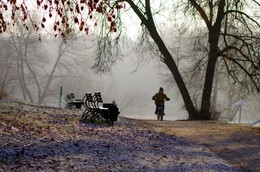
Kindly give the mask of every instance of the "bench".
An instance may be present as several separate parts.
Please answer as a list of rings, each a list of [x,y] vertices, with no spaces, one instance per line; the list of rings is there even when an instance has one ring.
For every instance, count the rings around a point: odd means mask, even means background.
[[[83,105],[85,108],[84,113],[83,111],[82,119],[89,121],[93,121],[97,112],[96,113],[96,109],[94,107],[94,102],[93,97],[91,93],[86,93],[82,100],[83,104]]]
[[[66,108],[72,109],[74,108],[81,109],[81,107],[83,103],[81,99],[75,99],[75,97],[74,93],[69,93],[71,94],[67,94],[65,97],[66,104]]]
[[[85,108],[85,111],[83,112],[82,119],[84,121],[94,122],[95,121],[104,121],[110,125],[113,125],[113,121],[117,121],[118,116],[120,113],[118,108],[115,103],[103,103],[103,98],[102,100],[101,92],[97,92],[93,95],[90,93],[86,93],[82,100],[83,104]]]

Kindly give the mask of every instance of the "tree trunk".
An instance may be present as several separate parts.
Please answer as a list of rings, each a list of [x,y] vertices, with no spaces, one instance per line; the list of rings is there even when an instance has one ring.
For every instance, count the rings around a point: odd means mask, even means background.
[[[160,51],[164,57],[164,59],[163,61],[167,66],[171,72],[174,78],[182,96],[185,106],[189,116],[189,119],[192,120],[198,119],[198,113],[194,106],[189,93],[185,84],[180,73],[176,64],[167,48],[157,31],[155,27],[150,26],[148,30],[149,30],[151,36],[157,45],[160,50]]]
[[[153,40],[154,40],[163,56],[164,57],[162,61],[165,63],[171,72],[174,78],[182,96],[185,106],[189,116],[189,119],[192,120],[198,119],[198,111],[196,110],[192,101],[189,93],[180,73],[174,60],[163,41],[158,32],[154,23],[150,5],[150,0],[145,0],[146,8],[145,17],[143,14],[139,9],[134,3],[134,2],[130,0],[126,0],[132,8],[142,22],[148,30]]]
[[[174,77],[174,78],[182,96],[183,100],[185,104],[185,106],[189,116],[189,120],[194,120],[199,119],[198,113],[194,106],[194,105],[189,94],[185,84],[180,73],[179,72],[178,68],[177,68],[176,64],[171,56],[171,54],[168,58],[167,56],[165,63],[171,72]],[[164,56],[168,54],[168,53],[161,50],[161,51]],[[162,46],[161,48],[163,48]]]
[[[62,40],[59,46],[59,52],[56,60],[52,68],[50,75],[48,77],[46,84],[42,93],[40,97],[39,95],[38,102],[38,104],[44,103],[43,102],[47,96],[47,94],[49,90],[50,84],[51,86],[51,82],[53,79],[53,77],[57,68],[61,58],[66,48],[63,49],[64,42],[63,44]]]
[[[209,58],[209,60],[207,66],[205,79],[203,91],[201,107],[200,113],[201,117],[201,119],[208,120],[210,119],[211,103],[211,97],[213,82],[214,74],[216,63],[217,58]]]
[[[208,120],[212,119],[211,118],[211,97],[213,84],[215,69],[217,61],[218,55],[218,44],[220,29],[220,24],[216,23],[214,27],[213,25],[209,30],[209,39],[210,49],[207,66],[206,70],[206,74],[204,84],[202,98],[201,107],[200,111],[201,119]]]
[[[215,78],[213,82],[213,89],[212,104],[212,110],[215,110],[213,111],[217,110],[217,105],[218,91],[219,75],[219,64],[220,63],[216,62],[215,73],[214,79]]]

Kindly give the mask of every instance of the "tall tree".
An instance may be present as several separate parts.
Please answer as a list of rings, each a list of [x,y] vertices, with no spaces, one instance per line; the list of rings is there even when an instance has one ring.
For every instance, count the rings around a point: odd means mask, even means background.
[[[62,40],[46,39],[39,41],[39,37],[33,33],[31,29],[28,30],[23,27],[19,27],[17,24],[16,33],[10,31],[8,37],[1,39],[1,45],[6,48],[0,54],[6,64],[1,70],[3,72],[1,78],[2,83],[1,84],[2,89],[6,89],[6,87],[10,87],[10,81],[17,81],[16,90],[19,89],[18,93],[21,93],[23,99],[31,102],[35,102],[40,104],[44,103],[45,99],[51,96],[55,96],[52,91],[54,83],[60,78],[65,75],[74,76],[79,75],[74,64],[82,59],[80,52],[82,49],[75,42],[77,37],[71,37],[65,44]],[[15,74],[16,77],[11,77]]]
[[[243,84],[248,85],[248,82],[252,83],[255,89],[259,92],[259,50],[256,43],[260,40],[260,25],[254,17],[246,13],[246,1],[227,0],[209,1],[200,1],[190,0],[188,6],[191,12],[199,14],[208,30],[208,44],[209,42],[208,60],[204,84],[200,113],[207,118],[210,111],[211,104],[211,97],[213,81],[216,64],[218,59],[224,60],[227,68],[228,73],[232,76],[234,80]],[[256,1],[252,1],[253,4],[259,5]],[[243,73],[239,72],[243,70]]]
[[[96,11],[97,16],[102,15],[105,19],[101,26],[109,31],[109,36],[111,32],[118,32],[117,37],[120,36],[120,9],[124,8],[124,3],[128,4],[141,21],[141,25],[147,30],[150,36],[157,46],[161,54],[160,59],[168,68],[171,72],[181,93],[185,106],[189,115],[189,119],[210,119],[210,113],[213,82],[215,69],[218,59],[224,60],[227,68],[227,72],[238,82],[242,84],[253,83],[254,89],[259,93],[259,52],[258,45],[260,38],[260,26],[256,17],[248,14],[246,5],[251,4],[259,7],[259,3],[255,0],[211,0],[207,1],[197,0],[181,0],[178,2],[184,4],[185,8],[189,13],[188,17],[194,16],[204,22],[205,26],[208,31],[208,51],[207,64],[203,89],[201,105],[198,109],[195,107],[182,76],[170,51],[159,31],[159,27],[154,19],[157,11],[152,8],[151,0],[89,0],[77,1],[72,5],[70,0],[55,0],[54,3],[47,1],[37,1],[38,8],[49,11],[50,18],[54,9],[58,16],[54,24],[54,30],[58,32],[66,42],[66,35],[71,34],[72,28],[69,21],[73,20],[79,26],[79,30],[88,33],[90,29],[89,25],[85,19],[92,19]],[[29,13],[25,1],[19,6],[16,1],[9,1],[14,12],[19,8],[23,11],[22,20],[26,20]],[[96,67],[109,64],[106,62],[115,62],[111,56],[104,56],[104,53],[100,53]],[[105,45],[111,46],[111,37],[101,37],[106,40],[102,42],[100,51],[112,53]],[[1,13],[0,18],[1,26],[0,31],[4,31],[7,26],[5,19]],[[35,30],[40,29],[36,22],[32,22]],[[47,19],[43,16],[41,27],[45,27],[44,23]],[[2,9],[8,10],[7,4],[3,4]],[[243,75],[236,73],[240,70],[243,70]],[[15,18],[15,13],[12,13],[12,17]],[[220,45],[220,41],[225,43]],[[83,15],[87,11],[87,15]]]

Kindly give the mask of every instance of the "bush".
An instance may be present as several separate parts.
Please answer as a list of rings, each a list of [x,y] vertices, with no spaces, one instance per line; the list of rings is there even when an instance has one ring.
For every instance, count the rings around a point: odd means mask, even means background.
[[[7,93],[4,91],[0,90],[0,99],[5,98],[3,97],[7,97]]]

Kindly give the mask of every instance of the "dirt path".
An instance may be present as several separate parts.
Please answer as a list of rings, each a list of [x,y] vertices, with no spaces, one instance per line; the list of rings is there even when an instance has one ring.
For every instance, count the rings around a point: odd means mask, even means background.
[[[232,164],[240,167],[248,171],[256,172],[260,172],[260,127],[253,127],[245,126],[237,124],[231,124],[213,121],[166,121],[146,120],[144,121],[140,120],[152,128],[153,130],[166,133],[172,135],[185,138],[206,146],[220,157],[227,160]]]

